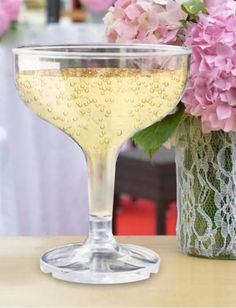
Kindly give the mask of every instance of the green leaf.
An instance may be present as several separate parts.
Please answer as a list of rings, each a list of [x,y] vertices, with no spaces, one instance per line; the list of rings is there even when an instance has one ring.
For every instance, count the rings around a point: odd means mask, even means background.
[[[204,2],[201,0],[189,0],[187,1],[181,5],[182,10],[192,17],[192,19],[194,15],[196,15],[201,12],[207,14],[207,11]]]
[[[135,134],[133,137],[134,142],[143,147],[145,152],[152,156],[174,133],[177,128],[181,122],[184,116],[185,107],[184,107],[183,103],[179,103],[178,108],[176,113],[167,116],[162,120]]]
[[[13,21],[11,24],[10,29],[14,31],[17,30],[18,24],[18,22],[17,21]]]
[[[183,19],[179,20],[179,21],[184,28],[187,28],[187,25],[188,21],[184,19]]]

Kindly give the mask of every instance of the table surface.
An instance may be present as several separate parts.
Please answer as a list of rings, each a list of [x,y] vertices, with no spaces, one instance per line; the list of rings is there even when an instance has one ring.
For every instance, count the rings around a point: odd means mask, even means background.
[[[154,250],[159,253],[161,260],[160,272],[151,276],[149,280],[129,284],[111,285],[87,285],[64,282],[54,279],[49,275],[41,273],[39,269],[39,257],[46,249],[69,242],[75,242],[82,239],[77,237],[0,237],[0,307],[118,307],[236,307],[236,261],[210,260],[186,256],[179,252],[175,237],[154,236],[152,237],[118,237],[118,242],[138,244]]]

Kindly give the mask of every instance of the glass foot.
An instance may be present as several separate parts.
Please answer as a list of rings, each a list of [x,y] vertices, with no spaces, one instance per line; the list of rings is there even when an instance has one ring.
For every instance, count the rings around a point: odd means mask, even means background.
[[[51,273],[53,277],[66,281],[93,284],[106,284],[125,283],[148,279],[151,273],[157,273],[159,269],[160,259],[156,253],[148,249],[139,246],[126,244],[109,246],[105,247],[102,244],[101,247],[90,244],[86,242],[85,244],[70,244],[52,249],[48,251],[41,257],[40,266],[43,273]]]

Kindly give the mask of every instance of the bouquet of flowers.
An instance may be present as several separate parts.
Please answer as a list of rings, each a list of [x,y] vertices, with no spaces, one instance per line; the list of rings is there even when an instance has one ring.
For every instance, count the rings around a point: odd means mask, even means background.
[[[20,8],[21,0],[0,0],[0,36],[10,27],[15,27],[15,23],[17,19],[17,17],[19,13]]]
[[[192,55],[189,79],[185,93],[177,108],[177,112],[166,117],[161,121],[150,126],[134,136],[134,141],[143,147],[150,156],[174,134],[176,138],[176,147],[178,206],[178,217],[177,234],[182,248],[185,253],[214,258],[231,258],[236,259],[236,163],[235,159],[236,155],[236,1],[231,0],[117,0],[114,6],[110,8],[105,18],[106,32],[109,42],[160,43],[182,45],[192,48]]]
[[[193,49],[192,59],[189,82],[183,99],[185,112],[201,118],[202,128],[205,133],[211,131],[222,130],[226,132],[236,131],[236,2],[232,0],[184,0],[117,0],[114,6],[110,8],[104,20],[106,25],[106,34],[110,42],[141,43],[160,43],[184,45]],[[136,135],[134,139],[150,154],[156,151],[173,133],[182,119],[184,111],[181,107],[182,116],[177,113],[164,119],[162,123],[158,123]],[[163,125],[166,140],[159,140],[163,135],[161,130]],[[177,116],[177,121],[172,120]]]

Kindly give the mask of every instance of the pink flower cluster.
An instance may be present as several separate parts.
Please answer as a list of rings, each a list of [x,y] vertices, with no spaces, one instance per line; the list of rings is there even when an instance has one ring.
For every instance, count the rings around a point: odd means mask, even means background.
[[[4,33],[7,30],[11,23],[12,22],[16,20],[19,12],[21,1],[22,0],[0,0],[0,35]]]
[[[188,47],[192,48],[193,51],[189,82],[183,100],[186,107],[186,111],[197,117],[201,117],[203,131],[207,132],[219,130],[224,130],[225,132],[236,131],[236,2],[232,0],[207,0],[209,15],[200,15],[198,23],[190,25],[185,44]]]
[[[110,8],[104,19],[106,26],[106,34],[110,42],[122,42],[129,43],[127,42],[142,43],[168,43],[179,44],[181,39],[182,28],[179,20],[186,19],[186,15],[180,8],[180,4],[185,0],[171,0],[167,1],[161,0],[117,0],[114,6]]]
[[[96,12],[101,12],[105,10],[116,1],[114,0],[81,0],[81,3],[90,10]]]
[[[209,15],[205,14],[199,14],[197,23],[188,23],[188,30],[184,32],[179,20],[187,17],[181,8],[181,3],[186,2],[182,0],[117,0],[114,6],[110,8],[105,18],[106,31],[109,42],[164,43],[180,44],[185,36],[185,45],[193,50],[189,82],[183,100],[186,107],[186,111],[192,115],[201,118],[203,130],[205,132],[220,130],[229,131],[236,131],[236,1],[232,0],[204,0]]]

